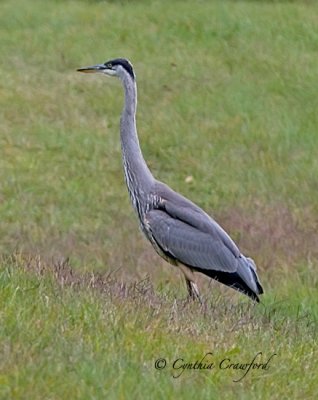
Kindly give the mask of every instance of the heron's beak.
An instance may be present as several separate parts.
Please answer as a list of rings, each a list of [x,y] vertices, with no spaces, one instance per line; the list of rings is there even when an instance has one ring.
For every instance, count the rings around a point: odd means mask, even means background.
[[[77,69],[77,71],[85,73],[94,73],[101,72],[106,69],[105,65],[103,64],[97,64],[97,65],[86,67],[81,68]]]

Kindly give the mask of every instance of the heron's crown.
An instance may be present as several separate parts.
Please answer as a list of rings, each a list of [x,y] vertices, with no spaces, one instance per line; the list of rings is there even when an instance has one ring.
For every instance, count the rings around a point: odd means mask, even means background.
[[[118,58],[106,62],[103,64],[107,67],[109,66],[111,67],[117,65],[119,65],[123,67],[129,74],[134,80],[135,78],[135,76],[132,64],[131,63],[129,60],[122,58]]]

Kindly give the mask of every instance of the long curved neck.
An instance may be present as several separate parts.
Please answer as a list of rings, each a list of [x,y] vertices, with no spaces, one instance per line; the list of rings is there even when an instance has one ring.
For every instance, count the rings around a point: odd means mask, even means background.
[[[135,204],[141,197],[147,195],[154,181],[154,179],[143,157],[140,146],[136,126],[137,91],[135,80],[127,73],[120,77],[124,86],[125,96],[124,106],[120,122],[121,144],[123,161],[126,183],[134,206],[139,213],[139,204]]]

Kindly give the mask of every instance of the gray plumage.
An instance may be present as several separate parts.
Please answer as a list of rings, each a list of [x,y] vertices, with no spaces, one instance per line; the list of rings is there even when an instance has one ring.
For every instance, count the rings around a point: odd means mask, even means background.
[[[258,278],[254,261],[244,256],[230,237],[211,217],[195,204],[153,177],[144,159],[140,147],[136,127],[137,90],[135,76],[131,63],[125,59],[115,59],[105,63],[79,69],[80,72],[100,72],[107,75],[119,77],[123,84],[125,95],[125,100],[120,125],[122,154],[125,178],[132,204],[138,215],[142,231],[158,253],[169,262],[180,267],[185,276],[189,295],[193,298],[200,298],[193,271],[200,272],[251,297],[254,301],[259,301],[258,295],[264,293]]]

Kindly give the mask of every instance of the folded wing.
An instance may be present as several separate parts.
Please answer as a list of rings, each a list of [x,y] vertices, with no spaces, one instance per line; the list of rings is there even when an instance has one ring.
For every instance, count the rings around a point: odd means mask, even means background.
[[[263,293],[259,283],[254,262],[250,259],[241,254],[237,246],[225,231],[209,216],[200,208],[162,183],[157,183],[156,193],[160,195],[157,207],[148,211],[145,216],[147,229],[153,241],[167,257],[181,263],[218,280],[223,283],[247,294],[257,300],[257,294]]]

